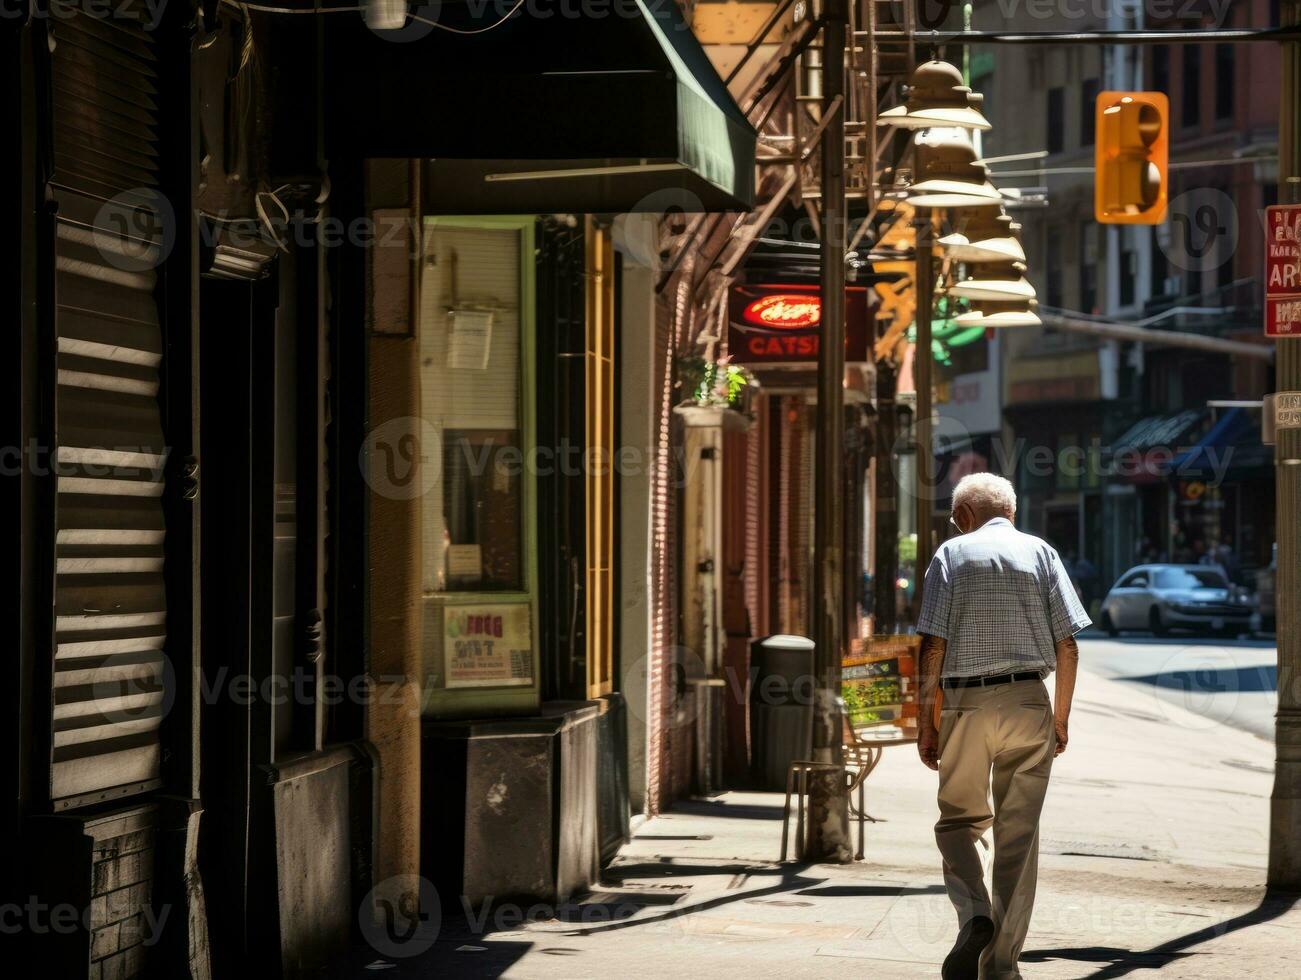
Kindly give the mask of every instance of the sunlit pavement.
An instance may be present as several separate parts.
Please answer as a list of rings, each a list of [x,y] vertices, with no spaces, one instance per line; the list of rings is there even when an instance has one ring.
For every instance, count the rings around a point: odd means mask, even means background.
[[[1274,641],[1258,639],[1212,640],[1189,635],[1158,638],[1139,633],[1125,633],[1115,639],[1089,633],[1080,642],[1082,660],[1089,670],[1147,689],[1164,702],[1175,704],[1200,717],[1208,727],[1223,723],[1273,741],[1277,678],[1277,655]]]
[[[532,909],[539,921],[521,925],[508,905],[476,926],[447,909],[437,942],[422,955],[398,960],[359,950],[348,975],[405,977],[622,978],[936,977],[954,933],[953,913],[942,890],[931,830],[935,817],[935,775],[920,765],[911,746],[890,749],[869,783],[868,809],[882,821],[868,826],[867,860],[850,866],[778,865],[782,796],[744,792],[686,804],[644,824],[605,875],[603,890],[560,910]],[[1128,651],[1140,676],[1158,672],[1165,660],[1192,644],[1086,643],[1069,750],[1056,763],[1042,826],[1039,898],[1021,966],[1025,978],[1197,977],[1294,976],[1301,957],[1301,912],[1288,900],[1266,900],[1263,887],[1273,751],[1270,743],[1244,730],[1209,721],[1165,696],[1160,684],[1113,680],[1101,673]],[[1268,648],[1248,648],[1241,655],[1265,661]]]

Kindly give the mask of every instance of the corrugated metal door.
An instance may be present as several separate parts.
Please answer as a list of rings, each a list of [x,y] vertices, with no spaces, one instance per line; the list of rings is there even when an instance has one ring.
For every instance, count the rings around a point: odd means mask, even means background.
[[[166,609],[163,578],[163,468],[166,457],[158,393],[163,346],[155,270],[165,255],[170,219],[159,200],[156,37],[131,20],[72,14],[52,22],[53,141],[54,163],[57,371],[54,460],[57,479],[55,618],[50,793],[56,810],[145,791],[159,785]]]

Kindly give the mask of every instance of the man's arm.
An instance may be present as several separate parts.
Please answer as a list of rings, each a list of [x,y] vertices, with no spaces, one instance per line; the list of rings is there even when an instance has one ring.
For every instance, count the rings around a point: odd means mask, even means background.
[[[1051,547],[1047,549],[1048,572],[1046,585],[1049,618],[1054,642],[1057,675],[1054,719],[1057,738],[1056,755],[1064,753],[1068,739],[1068,722],[1076,678],[1079,653],[1073,635],[1092,623],[1071,584],[1057,551]]]
[[[1056,755],[1060,755],[1066,748],[1068,740],[1068,724],[1076,679],[1079,654],[1078,647],[1073,636],[1067,636],[1055,644],[1056,660],[1056,693],[1054,701],[1054,720],[1057,740]]]
[[[919,676],[918,739],[919,756],[925,765],[934,770],[938,769],[939,760],[938,749],[939,733],[934,721],[934,710],[938,687],[947,645],[945,639],[929,634],[923,634],[920,650]]]

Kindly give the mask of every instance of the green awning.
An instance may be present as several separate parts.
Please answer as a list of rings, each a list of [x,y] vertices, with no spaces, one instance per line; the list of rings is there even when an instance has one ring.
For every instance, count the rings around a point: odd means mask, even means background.
[[[675,206],[687,211],[746,210],[753,204],[756,137],[674,3],[619,0],[607,6],[563,4],[548,12],[532,2],[494,27],[498,6],[442,4],[436,20],[456,30],[400,31],[396,40],[368,28],[360,15],[324,17],[328,104],[325,118],[328,155],[427,158],[425,209],[432,213],[522,213],[556,211],[663,211]]]

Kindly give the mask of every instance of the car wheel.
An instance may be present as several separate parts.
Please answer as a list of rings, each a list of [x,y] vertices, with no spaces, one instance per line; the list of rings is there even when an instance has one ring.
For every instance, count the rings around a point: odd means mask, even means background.
[[[1109,636],[1114,637],[1119,636],[1119,631],[1115,625],[1109,612],[1104,611],[1101,615],[1100,620],[1100,628],[1104,630]]]
[[[1164,623],[1159,607],[1153,606],[1150,611],[1149,618],[1150,629],[1153,634],[1158,637],[1163,637],[1169,635],[1169,627]]]

